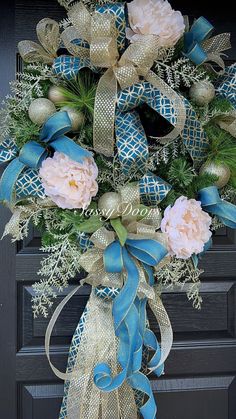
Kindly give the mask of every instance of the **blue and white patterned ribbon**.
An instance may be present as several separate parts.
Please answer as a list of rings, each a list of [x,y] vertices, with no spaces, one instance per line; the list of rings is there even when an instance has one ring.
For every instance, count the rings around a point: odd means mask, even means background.
[[[54,150],[65,154],[75,161],[82,162],[85,157],[90,157],[91,153],[81,147],[64,134],[71,130],[71,121],[67,113],[68,112],[58,112],[48,119],[42,128],[40,135],[40,139],[41,143],[45,143],[45,147],[35,141],[28,141],[19,152],[19,155],[13,159],[5,170],[0,181],[0,200],[12,203],[14,195],[17,181],[22,173],[25,172],[23,177],[21,182],[25,181],[25,185],[23,184],[21,189],[24,195],[28,190],[30,193],[32,188],[27,189],[27,176],[32,176],[32,178],[36,175],[35,171],[39,169],[43,161],[48,155],[48,146],[52,147]],[[42,191],[40,186],[38,189],[40,195]],[[9,160],[11,155],[6,155]],[[16,155],[15,150],[14,151],[13,155]],[[7,151],[3,150],[3,154]],[[33,190],[35,191],[35,186]]]

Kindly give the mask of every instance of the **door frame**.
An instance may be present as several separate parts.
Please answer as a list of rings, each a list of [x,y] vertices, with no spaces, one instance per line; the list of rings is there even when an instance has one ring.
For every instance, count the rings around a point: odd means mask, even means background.
[[[10,238],[7,237],[0,241],[0,417],[10,419],[16,419],[16,385],[15,372],[17,331],[16,328],[16,308],[17,304],[16,289],[15,262],[15,258],[16,246],[12,245]],[[0,22],[0,49],[1,53],[0,72],[0,99],[2,100],[9,91],[9,81],[15,78],[16,55],[15,34],[15,5],[14,0],[8,0],[1,5]],[[1,213],[0,220],[0,238],[2,235],[4,226],[9,219],[10,214],[9,210],[1,206],[0,209]],[[0,173],[4,170],[1,166]]]

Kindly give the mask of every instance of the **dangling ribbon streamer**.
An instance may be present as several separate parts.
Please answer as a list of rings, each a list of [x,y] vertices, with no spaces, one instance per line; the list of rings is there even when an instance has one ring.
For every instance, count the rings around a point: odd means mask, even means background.
[[[134,219],[123,218],[129,234],[123,248],[115,238],[114,232],[108,231],[103,227],[90,237],[90,241],[94,243],[94,247],[88,249],[80,258],[80,263],[89,274],[84,281],[96,286],[100,284],[103,285],[95,289],[95,295],[105,298],[113,296],[112,314],[114,321],[114,332],[119,341],[117,361],[121,368],[117,373],[110,369],[110,364],[105,362],[106,356],[94,365],[94,382],[101,391],[107,393],[121,389],[126,381],[136,391],[140,391],[147,396],[147,400],[140,410],[145,419],[155,418],[156,408],[149,380],[140,372],[143,347],[147,347],[154,350],[154,354],[148,365],[149,369],[159,375],[163,372],[163,364],[171,348],[173,336],[170,322],[154,285],[153,269],[167,254],[164,235],[156,232],[161,219],[155,211],[140,222]],[[159,324],[161,333],[161,351],[155,336],[146,326],[146,306],[148,302]],[[138,186],[128,185],[121,192],[121,203],[129,202],[138,203]],[[49,346],[50,336],[57,317],[63,307],[63,303],[61,303],[55,315],[49,324],[46,336],[47,355],[49,356]],[[60,373],[60,377],[71,381],[72,390],[76,385],[73,379],[79,371],[75,368],[65,375]],[[90,390],[82,386],[84,398],[91,400]],[[68,419],[76,418],[76,415],[69,415],[67,410]],[[126,272],[124,286],[123,283],[123,271]],[[114,287],[119,286],[115,294]],[[148,282],[144,279],[147,274]],[[64,299],[66,303],[70,297]],[[97,416],[91,416],[93,419]]]
[[[204,211],[208,212],[211,214],[216,215],[225,226],[235,229],[236,227],[236,206],[228,202],[221,199],[218,190],[214,185],[210,187],[204,188],[199,191],[198,198],[201,202],[202,207]]]
[[[49,153],[48,147],[51,147],[56,151],[63,153],[73,160],[82,163],[85,157],[91,157],[91,153],[81,147],[64,134],[68,133],[71,129],[71,121],[67,113],[68,112],[58,112],[50,117],[43,126],[40,135],[40,139],[42,143],[45,143],[45,148],[35,141],[30,141],[25,144],[20,151],[19,156],[12,161],[5,170],[0,181],[0,200],[10,202],[12,202],[14,194],[15,184],[19,176],[25,168],[39,169],[44,159],[46,159]]]

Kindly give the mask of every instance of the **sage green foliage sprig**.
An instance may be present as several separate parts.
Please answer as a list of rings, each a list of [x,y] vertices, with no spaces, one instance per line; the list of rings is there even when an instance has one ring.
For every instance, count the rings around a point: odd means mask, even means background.
[[[18,148],[21,149],[24,145],[24,144],[30,140],[37,140],[39,136],[40,128],[39,126],[35,124],[29,119],[28,114],[24,113],[17,115],[14,119],[14,123],[11,128],[10,133],[13,137]]]

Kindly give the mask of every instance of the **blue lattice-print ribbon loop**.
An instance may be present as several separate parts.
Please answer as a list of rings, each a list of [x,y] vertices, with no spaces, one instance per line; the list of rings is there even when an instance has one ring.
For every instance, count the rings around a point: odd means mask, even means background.
[[[149,157],[148,144],[147,138],[138,113],[136,111],[126,112],[122,112],[116,111],[115,129],[116,135],[116,142],[118,153],[119,160],[121,164],[123,172],[127,174],[129,173],[131,169],[135,169],[139,171],[144,172],[148,157]]]
[[[123,166],[126,173],[135,165],[143,169],[148,158],[148,154],[147,139],[139,117],[135,117],[132,113],[139,106],[145,103],[153,109],[164,118],[172,125],[175,126],[177,122],[175,108],[172,101],[150,83],[146,82],[139,82],[119,92],[117,100],[116,123],[115,128],[117,144],[118,154],[120,161]],[[204,130],[200,122],[197,117],[196,113],[187,99],[182,98],[186,113],[185,123],[182,131],[180,135],[186,148],[191,156],[193,160],[201,160],[206,154],[208,146],[208,139]],[[132,127],[132,119],[136,120],[133,126],[136,130],[136,135]]]
[[[236,108],[236,64],[233,64],[233,65],[226,67],[226,69],[224,74],[225,75],[220,78],[216,84],[216,90],[217,96],[224,98],[231,102],[234,108]]]
[[[3,163],[9,162],[10,161],[15,157],[16,157],[18,153],[18,149],[15,143],[12,139],[9,138],[5,140],[0,144],[0,164]]]
[[[80,70],[84,68],[89,68],[94,72],[98,72],[98,69],[94,66],[93,66],[88,58],[84,58],[74,57],[66,55],[63,55],[54,60],[53,69],[56,74],[59,74],[65,78],[69,80],[76,78]]]
[[[18,157],[16,157],[9,163],[2,176],[0,182],[0,200],[8,202],[12,202],[14,198],[16,182],[24,171],[29,168],[37,171],[40,168],[43,161],[48,155],[48,145],[55,151],[63,153],[73,160],[82,163],[85,157],[90,157],[91,153],[81,147],[68,137],[64,135],[71,130],[71,121],[67,113],[68,112],[58,112],[49,118],[41,129],[40,136],[41,143],[45,143],[45,147],[35,141],[28,141],[19,152]],[[29,192],[31,189],[26,176],[29,176],[29,171],[22,179],[21,189],[24,189],[24,185]],[[31,176],[35,176],[35,172],[31,172]]]
[[[120,53],[123,53],[125,49],[126,43],[126,25],[125,10],[125,6],[124,4],[120,4],[116,3],[118,4],[106,4],[102,6],[97,6],[96,8],[97,12],[102,13],[107,13],[114,16],[115,18],[115,23],[117,30],[118,34],[117,41],[117,46]]]
[[[154,206],[158,205],[166,196],[172,188],[170,184],[169,184],[159,177],[151,173],[149,173],[142,177],[140,181],[139,182],[139,187],[140,197],[143,204]]]
[[[186,118],[184,128],[180,136],[182,139],[184,144],[190,155],[193,160],[202,160],[206,156],[209,144],[209,140],[201,124],[195,111],[188,100],[184,97],[184,103],[186,110]]]
[[[90,239],[90,235],[86,233],[82,232],[83,233],[79,233],[77,237],[78,243],[82,251],[84,252],[90,248],[93,247],[93,244]]]
[[[15,191],[17,199],[25,198],[23,197],[28,196],[34,196],[40,198],[44,198],[45,194],[44,193],[44,189],[38,174],[37,170],[26,168],[19,176],[16,182],[15,187]],[[19,151],[15,143],[12,139],[6,139],[0,146],[0,164],[9,162],[18,155]]]

